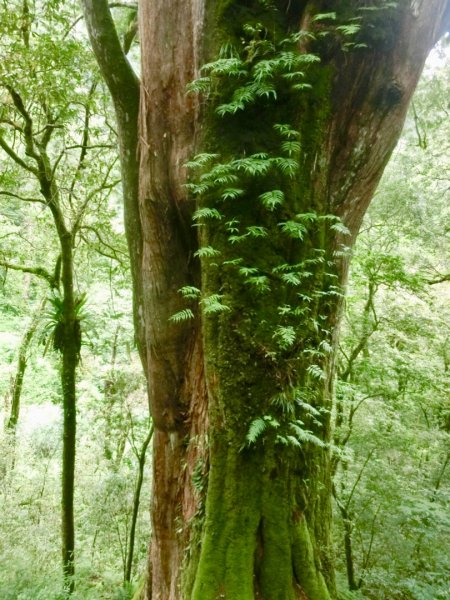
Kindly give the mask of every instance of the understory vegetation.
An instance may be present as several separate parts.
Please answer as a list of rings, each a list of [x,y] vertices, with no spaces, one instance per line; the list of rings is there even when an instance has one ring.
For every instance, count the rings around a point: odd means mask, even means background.
[[[46,11],[32,17],[26,1],[15,14],[1,7],[2,25],[0,92],[0,414],[0,599],[5,600],[58,600],[70,596],[75,600],[131,600],[145,573],[150,532],[151,428],[145,382],[133,332],[131,284],[122,215],[116,133],[109,99],[89,52],[76,4],[45,3]],[[334,513],[334,548],[340,600],[450,600],[450,513],[450,334],[449,193],[450,185],[449,52],[445,45],[434,52],[416,94],[401,139],[370,208],[354,248],[337,363],[332,450]],[[71,236],[74,298],[72,316],[79,341],[75,363],[77,428],[74,499],[75,557],[74,592],[70,573],[61,574],[61,478],[63,443],[64,384],[61,375],[67,301],[61,281],[60,214],[64,217]],[[119,5],[114,13],[133,61],[135,11]],[[275,352],[282,353],[295,339],[295,323],[271,333]],[[43,161],[58,184],[58,204],[44,194],[38,163]],[[297,148],[295,130],[280,130],[285,170]],[[247,437],[248,447],[275,424],[264,417],[251,423]],[[268,283],[261,273],[236,264],[247,283],[259,289]],[[201,299],[205,313],[227,311],[218,293]],[[276,189],[260,194],[261,203],[269,212],[281,201]],[[259,238],[261,230],[234,231],[231,225],[229,236]],[[217,218],[212,207],[199,208],[194,219]],[[181,289],[187,301],[197,299],[199,290],[194,287]],[[213,167],[204,180],[211,188],[220,184]],[[172,316],[175,323],[194,316],[188,308]],[[214,258],[214,247],[205,244],[198,253]],[[229,197],[239,196],[240,189],[227,189]],[[279,270],[287,285],[291,274]],[[254,155],[254,167],[264,160]],[[40,23],[32,30],[29,19]],[[316,225],[311,214],[307,227]]]

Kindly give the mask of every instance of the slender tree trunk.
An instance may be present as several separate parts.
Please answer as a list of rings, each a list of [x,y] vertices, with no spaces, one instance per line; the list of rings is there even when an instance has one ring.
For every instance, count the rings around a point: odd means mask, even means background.
[[[29,348],[36,330],[43,307],[45,303],[45,298],[33,316],[31,321],[21,341],[19,349],[16,373],[12,379],[8,393],[11,399],[10,415],[6,422],[6,429],[14,433],[18,423],[20,410],[20,402],[22,391],[24,377],[27,365]]]
[[[62,316],[63,320],[64,334],[62,352],[61,379],[63,398],[63,445],[62,468],[62,553],[64,584],[64,590],[70,594],[75,590],[75,537],[74,514],[74,491],[76,447],[76,371],[79,358],[80,346],[80,324],[76,316],[75,296],[73,286],[73,269],[72,236],[67,232],[60,237],[62,262],[62,276],[63,298],[64,307]]]
[[[129,537],[128,549],[126,561],[125,577],[124,578],[126,582],[131,581],[134,551],[136,527],[139,510],[140,498],[144,476],[144,471],[146,459],[146,453],[153,434],[153,427],[151,427],[139,453],[137,454],[138,462],[138,475],[133,500],[133,506],[131,523]]]
[[[138,201],[139,179],[138,138],[139,81],[132,69],[122,48],[116,31],[107,0],[82,0],[85,19],[92,47],[102,75],[110,91],[115,110],[118,129],[118,138],[120,154],[124,207],[125,230],[128,244],[133,287],[133,311],[136,340],[143,364],[146,363],[146,350],[143,309],[142,249],[144,233],[141,224]]]

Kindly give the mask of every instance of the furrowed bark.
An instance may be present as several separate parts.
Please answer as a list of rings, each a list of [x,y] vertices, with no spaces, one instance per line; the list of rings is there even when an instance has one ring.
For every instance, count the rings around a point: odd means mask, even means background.
[[[146,587],[146,598],[169,600],[179,597],[179,578],[188,540],[186,524],[192,520],[198,508],[196,495],[190,478],[196,466],[205,461],[206,403],[202,342],[199,317],[183,323],[174,323],[169,319],[186,305],[179,291],[185,285],[200,287],[199,266],[193,255],[197,246],[196,236],[190,222],[194,203],[188,202],[185,188],[186,172],[184,165],[195,150],[198,114],[198,100],[185,94],[185,86],[198,75],[202,49],[200,45],[203,25],[203,3],[199,0],[179,0],[169,3],[159,0],[140,5],[140,38],[142,55],[152,59],[142,63],[140,131],[140,206],[143,236],[144,319],[146,324],[147,364],[151,413],[156,428],[153,443],[152,538],[149,569],[151,577]]]
[[[189,225],[192,206],[182,185],[187,179],[183,164],[199,147],[200,138],[212,149],[217,141],[232,139],[229,131],[211,128],[192,96],[185,96],[185,85],[197,76],[200,63],[216,57],[219,44],[232,35],[239,40],[240,27],[250,19],[268,19],[261,4],[196,0],[143,0],[139,17],[143,63],[142,72],[140,134],[140,211],[143,235],[142,281],[150,402],[156,428],[154,443],[153,537],[150,558],[151,581],[145,596],[153,600],[278,599],[327,600],[336,596],[329,545],[331,480],[328,450],[306,443],[300,452],[280,451],[272,438],[254,448],[244,446],[249,422],[271,410],[271,400],[290,376],[295,387],[310,386],[323,417],[313,432],[326,444],[330,439],[329,412],[332,394],[333,358],[322,361],[323,381],[314,386],[308,374],[311,362],[301,353],[291,373],[285,364],[272,365],[264,349],[264,323],[273,318],[276,302],[269,306],[249,296],[230,273],[202,264],[202,275],[192,258],[198,244]],[[342,244],[350,246],[356,236],[365,211],[399,135],[409,101],[429,50],[448,25],[449,2],[438,0],[422,3],[404,1],[388,16],[360,33],[367,47],[343,52],[338,41],[312,43],[299,50],[318,53],[321,59],[311,95],[288,109],[290,120],[299,124],[302,142],[302,167],[286,218],[304,210],[340,217],[351,233],[351,239],[330,230],[319,231],[313,244],[324,252],[344,286],[349,256],[333,256]],[[204,292],[220,290],[226,297],[230,312],[206,320],[201,330],[198,318],[181,324],[172,323],[169,318],[184,307],[178,291],[185,285],[201,286]],[[321,30],[312,17],[331,8],[328,2],[303,2],[296,4],[279,0],[277,22],[288,33],[299,28]],[[340,303],[317,303],[315,310],[324,317],[336,345]],[[236,135],[254,132],[279,116],[261,112]],[[248,251],[251,258],[286,252],[280,239],[272,240],[275,247],[255,246]],[[222,234],[212,227],[205,234],[227,257],[228,247]],[[343,3],[331,6],[353,16],[360,3]],[[315,290],[327,285],[323,269],[313,273]],[[322,342],[299,331],[300,345]],[[312,247],[298,247],[300,257],[309,258]],[[208,433],[209,447],[195,447]]]
[[[152,409],[157,428],[154,447],[153,537],[151,556],[153,582],[147,598],[211,600],[219,597],[266,600],[304,598],[324,600],[334,596],[332,561],[328,551],[331,489],[329,455],[323,448],[306,447],[300,455],[281,454],[271,442],[257,449],[241,448],[250,420],[267,409],[271,397],[279,390],[279,375],[255,345],[251,337],[268,310],[247,297],[228,274],[203,265],[203,289],[225,290],[232,311],[225,316],[207,321],[197,356],[196,376],[200,375],[205,347],[208,378],[210,465],[202,534],[192,535],[188,555],[182,553],[187,519],[181,508],[186,497],[186,482],[176,464],[188,461],[180,439],[188,431],[183,424],[193,396],[183,393],[188,382],[192,339],[198,335],[197,321],[174,328],[168,319],[182,307],[177,290],[184,285],[194,285],[199,280],[190,260],[197,244],[189,230],[190,206],[182,186],[186,178],[182,165],[193,151],[202,124],[195,105],[184,94],[184,85],[194,78],[198,65],[198,32],[204,22],[222,32],[240,12],[232,1],[205,8],[202,2],[153,2],[144,2],[140,16],[143,63],[141,134],[142,142],[140,196],[144,235],[145,314],[147,323],[148,365]],[[387,40],[364,51],[346,54],[323,47],[322,65],[326,80],[311,102],[298,106],[300,125],[305,147],[302,193],[293,203],[291,211],[311,209],[340,216],[355,238],[364,213],[399,134],[409,100],[428,51],[439,35],[449,3],[435,1],[413,13],[407,2],[399,8]],[[322,408],[329,409],[333,368],[332,361],[323,365],[326,383],[317,389],[317,400]],[[294,18],[310,27],[311,3],[304,3],[294,11],[282,3],[290,27]],[[327,234],[324,249],[330,257],[344,240],[338,235]],[[326,410],[317,434],[327,443],[330,433],[329,414]],[[328,306],[327,323],[336,332],[339,306]],[[297,365],[295,376],[299,385],[307,379],[308,361]],[[347,262],[344,257],[335,267],[342,284],[346,280]],[[206,418],[204,407],[196,417],[198,426],[205,431]],[[209,234],[224,253],[227,249],[212,229]],[[180,588],[180,572],[184,570],[184,592]],[[201,502],[194,499],[197,515]]]

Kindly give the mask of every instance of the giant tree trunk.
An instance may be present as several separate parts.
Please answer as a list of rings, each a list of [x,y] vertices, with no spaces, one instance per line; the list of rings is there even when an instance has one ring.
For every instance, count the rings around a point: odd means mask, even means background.
[[[350,247],[403,124],[406,109],[428,51],[443,32],[449,17],[449,2],[442,0],[391,3],[258,1],[142,0],[140,10],[142,61],[140,140],[140,214],[127,221],[134,274],[138,334],[149,386],[151,412],[155,424],[152,515],[153,529],[147,598],[158,599],[325,599],[335,596],[329,544],[331,488],[329,450],[334,350],[339,319],[340,290],[345,283],[349,254],[341,246]],[[202,226],[202,242],[220,252],[220,262],[195,259],[198,242],[191,224],[194,202],[187,196],[185,162],[197,151],[211,150],[226,161],[275,150],[273,126],[281,122],[299,131],[301,148],[295,180],[287,182],[279,173],[275,180],[286,200],[277,219],[248,202],[275,188],[265,179],[252,183],[234,207],[221,207],[229,225],[239,216],[238,233],[264,227],[266,237],[251,239],[236,253],[222,224]],[[322,62],[307,71],[311,91],[297,97],[284,89],[275,102],[270,102],[270,92],[238,117],[214,118],[214,107],[227,99],[217,97],[217,90],[201,102],[185,93],[186,84],[199,75],[201,63],[216,59],[220,45],[234,43],[238,54],[247,53],[246,62],[256,61],[251,52],[261,41],[279,39],[302,29],[309,33],[300,37],[294,53],[319,55]],[[136,87],[114,33],[106,2],[85,1],[86,17],[94,50],[117,107],[125,187],[135,188],[127,179],[134,170],[134,112],[128,112],[123,93]],[[215,293],[222,311],[175,324],[169,317],[186,307],[178,291],[185,285],[201,288],[204,302]],[[270,282],[261,293],[251,292],[236,269],[236,259]],[[293,225],[300,231],[301,219],[313,221],[296,240],[283,238],[279,231]],[[348,39],[346,28],[356,16],[361,28],[356,38]],[[347,238],[342,227],[331,227],[331,217],[340,218],[350,232]],[[284,348],[273,344],[280,331],[290,338]],[[338,22],[328,19],[313,17],[336,9]],[[245,23],[252,25],[253,41],[242,31]],[[289,284],[280,274],[283,264],[291,276]],[[292,279],[294,265],[303,264],[303,270]],[[296,314],[279,319],[286,306]],[[291,427],[298,437],[286,435]]]
[[[140,14],[142,57],[140,203],[143,239],[144,320],[146,324],[147,368],[152,416],[155,422],[152,514],[153,534],[150,557],[151,576],[145,595],[153,600],[236,600],[327,599],[336,597],[330,548],[331,494],[329,450],[333,363],[340,307],[338,287],[345,285],[349,255],[340,246],[351,246],[384,168],[401,130],[408,104],[428,51],[443,32],[449,12],[448,1],[400,2],[398,8],[363,12],[360,2],[274,2],[275,11],[262,2],[208,2],[201,0],[142,0]],[[231,101],[211,95],[200,103],[185,91],[186,84],[199,75],[200,64],[216,59],[220,44],[233,42],[239,47],[244,23],[260,21],[264,37],[272,27],[281,36],[303,29],[319,35],[330,22],[314,19],[314,14],[326,12],[337,9],[339,26],[356,16],[363,16],[357,47],[345,52],[336,30],[326,37],[302,38],[296,52],[319,54],[322,62],[308,71],[311,90],[296,97],[288,91],[274,102],[257,100],[249,111],[219,119],[212,115],[217,103]],[[198,242],[190,222],[195,205],[183,186],[188,179],[184,163],[198,151],[218,152],[224,161],[274,149],[274,124],[286,122],[300,132],[301,151],[298,174],[285,188],[285,200],[279,222],[256,206],[256,195],[277,187],[266,181],[253,183],[233,205],[221,204],[222,221],[202,226],[201,243],[220,251],[220,261],[193,258]],[[310,264],[310,274],[294,290],[284,283],[270,281],[269,291],[256,293],[243,281],[233,263],[237,258],[260,274],[275,274],[278,265]],[[185,307],[178,289],[187,286],[201,287],[203,297],[219,293],[225,309],[213,314],[176,323],[168,319]],[[229,242],[223,222],[238,217],[240,226],[263,225],[270,234],[246,242],[237,250]],[[288,240],[280,234],[280,224],[312,212],[316,221],[300,240]],[[299,290],[311,306],[294,320],[280,321],[279,306],[299,302]],[[293,329],[295,337],[288,350],[274,349],[275,329],[280,324]],[[340,219],[350,232],[347,238],[342,227],[331,227],[330,214]],[[302,420],[296,443],[285,433]]]

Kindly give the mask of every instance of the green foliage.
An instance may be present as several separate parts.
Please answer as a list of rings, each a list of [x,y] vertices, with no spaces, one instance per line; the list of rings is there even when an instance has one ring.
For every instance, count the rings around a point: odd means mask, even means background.
[[[64,334],[65,312],[64,299],[59,292],[53,290],[51,295],[47,298],[52,308],[46,311],[45,317],[46,321],[43,328],[44,343],[47,336],[52,344],[54,350],[62,353],[64,345]],[[81,347],[81,321],[86,318],[86,313],[83,311],[86,304],[87,296],[85,292],[79,296],[75,298],[74,309],[74,316],[76,321],[75,326],[75,332],[77,336],[77,346],[79,351]]]
[[[189,320],[194,318],[194,314],[192,310],[188,308],[186,308],[176,313],[170,317],[170,320],[175,323],[178,323]]]
[[[137,462],[135,450],[148,431],[146,394],[134,345],[131,318],[130,278],[120,196],[116,190],[119,183],[116,134],[111,126],[114,116],[103,87],[98,83],[92,54],[79,24],[80,7],[76,2],[15,0],[0,7],[0,126],[2,169],[0,176],[0,257],[2,262],[0,292],[0,361],[2,404],[2,417],[7,418],[9,408],[7,395],[10,378],[15,376],[18,346],[25,326],[50,284],[56,286],[28,352],[15,445],[5,434],[0,435],[0,556],[0,597],[10,600],[61,599],[60,511],[61,411],[61,388],[56,357],[40,343],[45,339],[61,350],[65,305],[58,289],[58,236],[35,174],[26,168],[35,165],[27,132],[31,120],[36,150],[45,154],[66,226],[73,233],[72,246],[76,276],[75,297],[75,336],[83,325],[83,359],[78,368],[76,508],[76,592],[73,600],[128,598],[132,589],[122,587],[124,555],[128,536]],[[147,519],[140,513],[133,576],[143,569],[149,535]],[[45,279],[7,267],[6,263],[34,268],[49,275]],[[148,505],[148,485],[145,481],[141,507]],[[20,111],[19,96],[28,116]]]
[[[341,448],[335,484],[340,506],[347,506],[347,519],[350,524],[356,582],[362,584],[359,593],[345,592],[343,554],[337,553],[342,597],[405,600],[447,598],[449,559],[443,548],[448,545],[449,458],[448,395],[448,331],[450,320],[448,308],[448,261],[444,258],[449,236],[445,226],[448,209],[444,191],[448,186],[448,156],[442,149],[448,138],[448,120],[444,116],[449,84],[448,74],[436,66],[428,71],[414,98],[414,107],[407,121],[402,138],[367,216],[355,247],[344,324],[337,390],[336,441]],[[344,522],[338,519],[336,524],[337,542],[342,549]]]

